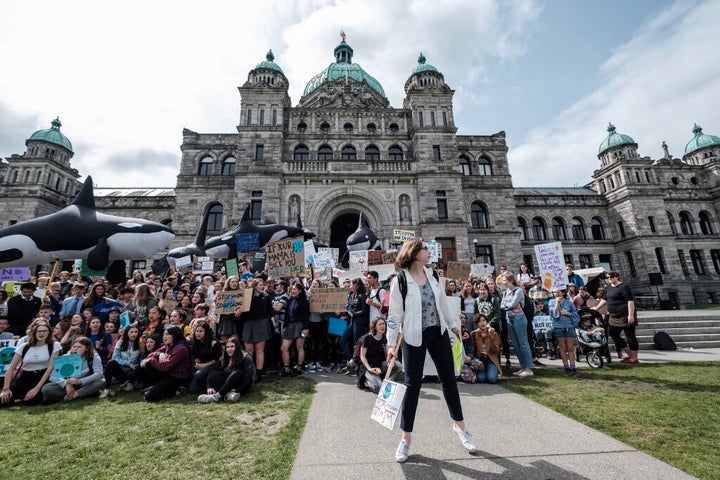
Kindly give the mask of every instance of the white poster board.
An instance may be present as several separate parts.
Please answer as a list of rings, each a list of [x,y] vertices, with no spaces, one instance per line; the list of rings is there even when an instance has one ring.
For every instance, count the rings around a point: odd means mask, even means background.
[[[534,247],[536,258],[538,262],[541,280],[544,288],[551,292],[567,288],[567,275],[565,269],[565,264],[561,242],[550,242],[552,243],[541,244]]]

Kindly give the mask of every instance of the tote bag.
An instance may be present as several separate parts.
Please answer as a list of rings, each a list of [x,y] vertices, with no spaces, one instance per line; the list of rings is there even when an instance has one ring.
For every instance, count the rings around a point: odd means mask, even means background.
[[[379,423],[388,429],[393,430],[401,409],[403,400],[407,389],[405,385],[400,383],[389,380],[394,363],[394,360],[388,367],[386,374],[375,401],[371,415],[371,419]],[[397,344],[399,348],[402,339],[400,335]]]

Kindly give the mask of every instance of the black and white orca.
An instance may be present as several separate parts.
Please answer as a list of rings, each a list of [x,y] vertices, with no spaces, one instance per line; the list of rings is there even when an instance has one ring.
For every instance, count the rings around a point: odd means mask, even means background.
[[[183,257],[190,256],[192,260],[192,256],[205,256],[207,255],[203,247],[206,239],[207,229],[207,225],[209,214],[209,208],[202,219],[202,222],[196,234],[195,241],[192,243],[184,246],[171,249],[166,256],[169,264],[172,268],[176,266],[176,260]]]
[[[29,266],[52,263],[56,260],[67,261],[78,259],[85,260],[91,269],[104,270],[112,260],[146,259],[167,247],[174,237],[173,231],[165,225],[148,220],[116,216],[99,213],[96,209],[94,200],[92,178],[88,177],[74,200],[71,204],[57,212],[13,225],[0,230],[0,266]]]
[[[346,244],[348,251],[376,250],[381,248],[381,242],[375,234],[369,227],[361,211],[359,218],[357,230],[350,235],[346,240]]]

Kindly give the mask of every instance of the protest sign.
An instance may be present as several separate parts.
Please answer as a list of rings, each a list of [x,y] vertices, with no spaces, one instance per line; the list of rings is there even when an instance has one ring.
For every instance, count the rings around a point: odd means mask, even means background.
[[[268,274],[276,278],[285,277],[289,277],[305,274],[305,262],[303,242],[301,238],[289,239],[285,239],[266,245],[265,250],[268,270]]]
[[[214,262],[210,258],[206,256],[195,257],[193,264],[193,273],[198,274],[205,274],[213,272]]]
[[[471,273],[475,278],[483,279],[490,275],[494,272],[494,266],[487,263],[475,263],[470,265]]]
[[[343,270],[335,269],[333,271],[333,275],[338,278],[341,285],[345,279],[352,280],[356,278],[364,278],[366,273],[366,272],[359,270],[360,269],[352,270],[352,269],[344,271]]]
[[[349,268],[352,270],[367,271],[368,259],[368,250],[363,250],[361,251],[349,251]]]
[[[314,256],[314,266],[316,270],[319,270],[327,268],[334,268],[336,265],[336,263],[332,256],[330,252],[326,251],[318,251]]]
[[[313,258],[316,253],[315,246],[313,240],[306,240],[303,245],[305,260],[305,264],[314,264]]]
[[[245,253],[257,251],[260,247],[259,242],[259,235],[258,231],[253,233],[239,233],[235,235],[235,241],[236,245],[237,253]]]
[[[245,295],[246,290],[242,290],[226,291],[217,293],[215,297],[215,312],[217,315],[228,314],[233,314],[238,306],[241,306],[243,312],[248,312],[250,309],[250,304],[252,300],[252,294],[248,290],[248,295]]]
[[[339,261],[339,248],[331,247],[319,247],[317,252],[327,252],[333,259],[336,265]]]
[[[3,268],[0,268],[0,282],[5,281],[25,281],[29,279],[31,275],[29,267],[7,267]]]
[[[437,263],[442,256],[441,251],[441,246],[438,242],[432,241],[426,241],[427,248],[429,253],[430,253],[430,257],[429,262],[433,263]]]
[[[328,330],[328,334],[339,336],[343,335],[347,327],[347,321],[333,316],[329,318]]]
[[[258,272],[266,270],[266,251],[259,251],[254,253],[254,255],[252,258],[252,270]]]
[[[68,355],[62,355],[54,358],[53,368],[50,379],[66,379],[72,377],[78,377],[82,371],[82,359],[80,355],[76,354],[72,354]]]
[[[391,251],[389,252],[385,252],[382,256],[381,263],[384,264],[394,264],[396,260],[398,252],[396,251]]]
[[[9,340],[0,340],[0,377],[4,377],[10,365],[15,354],[17,345],[19,341],[15,340],[7,339]]]
[[[310,311],[320,313],[329,312],[346,311],[348,291],[343,288],[315,288],[311,290],[310,301]]]
[[[415,237],[415,231],[411,230],[393,229],[393,238],[394,242],[399,243],[403,243]]]
[[[225,260],[225,269],[227,277],[234,276],[240,279],[239,269],[237,259],[229,259]]]
[[[371,415],[372,419],[392,431],[401,410],[403,401],[407,388],[404,384],[389,380],[392,368],[392,364],[388,369],[387,373],[378,393]]]
[[[380,265],[376,265],[371,268],[378,273],[378,278],[381,282],[387,280],[390,275],[396,273],[396,268],[394,264],[384,264]]]
[[[460,281],[465,281],[471,273],[471,265],[468,263],[451,261],[447,263],[446,272],[446,277],[452,279]]]
[[[562,247],[561,242],[550,242],[552,243],[541,244],[534,247],[536,257],[538,264],[543,287],[551,292],[556,290],[565,289],[567,286],[567,277]]]
[[[128,327],[130,325],[131,321],[130,316],[128,311],[125,311],[120,314],[119,318],[120,322],[120,328],[124,329]]]
[[[386,251],[380,250],[369,250],[368,253],[368,266],[378,265],[383,264],[382,258]]]

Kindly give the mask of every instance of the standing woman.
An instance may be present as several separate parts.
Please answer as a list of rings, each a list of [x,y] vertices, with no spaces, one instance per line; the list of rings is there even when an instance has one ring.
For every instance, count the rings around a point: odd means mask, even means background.
[[[522,288],[518,284],[514,275],[508,272],[501,276],[503,285],[505,289],[501,302],[501,308],[506,314],[508,330],[509,336],[521,366],[520,370],[512,373],[520,377],[533,376],[532,368],[533,364],[527,336],[527,325],[528,321],[523,311],[525,295]]]
[[[222,342],[226,342],[231,338],[239,338],[240,328],[240,322],[241,308],[236,308],[234,313],[228,314],[220,314],[217,334]],[[240,283],[238,278],[234,276],[229,276],[226,280],[222,289],[216,289],[216,293],[234,291],[241,289]]]
[[[502,297],[499,292],[495,279],[496,278],[488,278],[485,282],[491,297],[497,300],[498,310],[499,328],[493,324],[493,317],[488,317],[489,323],[500,335],[502,349],[502,353],[506,360],[505,365],[506,368],[511,368],[509,335],[506,311],[500,309],[500,304]]]
[[[365,284],[362,279],[358,277],[352,280],[350,287],[350,293],[348,297],[348,302],[347,311],[353,326],[353,342],[350,348],[352,349],[362,335],[368,332],[370,320],[370,308],[366,301],[367,300]]]
[[[565,297],[565,289],[560,289],[553,292],[554,298],[549,301],[549,312],[553,322],[553,333],[557,341],[559,353],[565,370],[565,374],[569,376],[579,376],[576,369],[575,346],[575,339],[576,335],[575,328],[580,319],[578,315],[574,304],[572,300]]]
[[[528,267],[526,263],[522,263],[519,268],[519,272],[517,278],[518,282],[521,286],[531,282],[533,276]]]
[[[102,283],[95,283],[92,287],[89,293],[82,304],[82,310],[91,309],[92,315],[97,316],[103,324],[107,321],[110,310],[114,307],[122,307],[121,303],[106,296],[106,286]]]
[[[304,285],[299,281],[293,283],[290,289],[290,298],[287,305],[281,345],[281,355],[284,367],[280,373],[281,376],[287,376],[293,374],[302,374],[305,357],[304,343],[309,330],[310,308]],[[297,351],[297,363],[291,371],[290,365],[290,346],[295,343]]]
[[[609,332],[617,348],[626,353],[626,357],[622,358],[621,363],[626,364],[639,364],[638,356],[639,344],[637,340],[635,332],[637,323],[635,316],[635,296],[629,287],[621,282],[619,277],[619,273],[615,271],[611,271],[606,275],[608,276],[606,289],[607,303],[607,308],[610,316],[609,325],[610,325]],[[624,331],[627,342],[620,336]]]
[[[473,329],[472,320],[474,314],[475,302],[475,294],[472,282],[468,281],[465,281],[460,295],[461,299],[461,310],[465,315],[466,322],[465,329],[469,332]]]
[[[452,429],[459,437],[465,449],[472,453],[478,452],[476,444],[465,427],[459,393],[456,381],[453,355],[447,330],[451,328],[455,335],[459,335],[460,329],[458,318],[451,314],[444,291],[430,269],[424,267],[430,262],[430,253],[425,242],[417,237],[404,243],[399,252],[395,264],[402,271],[391,285],[387,343],[388,347],[387,364],[392,365],[395,359],[399,331],[403,333],[402,358],[407,391],[403,402],[401,420],[402,437],[395,454],[396,462],[405,462],[408,458],[421,384],[426,353],[429,353],[436,366],[445,400],[454,423]],[[404,299],[399,287],[400,275],[405,277],[406,294]]]
[[[43,400],[41,390],[49,378],[52,371],[54,358],[58,356],[61,349],[60,343],[53,340],[50,324],[43,319],[32,323],[27,332],[27,343],[18,348],[4,378],[3,388],[0,394],[0,407],[9,405],[16,400],[21,400],[24,405],[39,405]],[[22,374],[18,376],[13,375],[22,365]]]
[[[264,282],[262,278],[255,278],[250,283],[249,287],[252,297],[250,310],[243,315],[244,320],[242,330],[241,339],[244,343],[246,352],[250,355],[255,355],[256,377],[255,382],[260,381],[264,371],[264,363],[265,359],[264,350],[266,341],[270,338],[271,334],[270,321],[273,311],[270,297],[265,293],[264,286]]]

